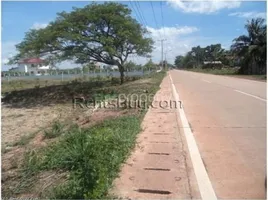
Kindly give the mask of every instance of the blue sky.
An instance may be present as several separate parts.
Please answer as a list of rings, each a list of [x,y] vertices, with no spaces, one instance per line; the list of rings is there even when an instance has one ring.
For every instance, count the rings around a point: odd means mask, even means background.
[[[164,50],[169,62],[173,63],[175,56],[183,54],[191,49],[191,47],[199,45],[204,46],[217,43],[221,43],[223,47],[228,49],[233,39],[242,34],[246,34],[244,26],[247,20],[256,17],[266,17],[266,2],[238,2],[240,1],[230,2],[217,1],[209,2],[184,2],[177,0],[178,1],[148,2],[120,2],[128,5],[133,11],[132,15],[150,31],[152,37],[155,41],[155,48],[152,54],[152,58],[154,62],[159,62],[161,58],[161,46],[158,40],[163,39],[167,39],[164,43]],[[40,28],[44,27],[55,18],[57,12],[66,11],[71,11],[73,7],[83,7],[90,2],[22,2],[12,2],[4,1],[2,4],[2,64],[6,62],[9,57],[16,54],[15,45],[23,39],[25,32],[32,28]],[[68,61],[61,64],[60,67],[65,68],[74,67],[73,63]],[[130,58],[137,63],[145,63],[147,59],[135,57]],[[2,65],[2,70],[10,69],[10,66]],[[163,19],[162,21],[161,8],[163,12]],[[155,14],[155,19],[153,13],[153,9]]]

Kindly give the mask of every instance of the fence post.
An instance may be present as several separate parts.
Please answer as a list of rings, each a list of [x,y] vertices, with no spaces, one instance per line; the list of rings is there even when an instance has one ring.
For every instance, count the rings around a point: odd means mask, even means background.
[[[61,78],[62,83],[63,81],[63,71],[61,75],[62,75]]]

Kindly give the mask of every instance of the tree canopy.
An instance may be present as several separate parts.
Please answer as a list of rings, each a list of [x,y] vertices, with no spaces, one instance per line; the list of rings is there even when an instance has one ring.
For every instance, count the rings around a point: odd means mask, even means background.
[[[13,63],[22,58],[32,56],[48,57],[55,62],[67,60],[73,60],[77,63],[82,64],[86,64],[94,61],[104,63],[110,65],[117,65],[121,75],[121,84],[124,79],[125,64],[130,54],[135,54],[139,56],[147,56],[152,50],[153,40],[147,37],[147,30],[139,24],[136,20],[131,17],[131,10],[125,5],[113,2],[107,2],[102,4],[93,3],[82,8],[74,8],[70,13],[64,12],[58,13],[56,19],[50,23],[46,28],[37,30],[32,29],[27,32],[23,41],[16,46],[19,53],[12,60]]]
[[[175,58],[175,64],[177,68],[193,68],[197,67],[208,68],[212,68],[216,66],[214,64],[204,65],[204,61],[221,61],[222,65],[221,66],[235,67],[236,66],[240,67],[239,73],[244,74],[266,74],[266,65],[267,61],[266,50],[267,43],[266,38],[267,33],[266,28],[265,20],[261,18],[255,18],[247,21],[245,27],[249,35],[242,35],[234,39],[229,51],[221,48],[221,44],[213,44],[203,48],[199,46],[191,48],[191,51],[187,52],[185,56],[180,55]]]
[[[257,19],[248,20],[245,26],[246,30],[247,28],[248,35],[242,35],[238,37],[233,40],[234,42],[231,48],[232,51],[235,56],[241,58],[242,62],[242,66],[241,67],[240,72],[244,74],[265,74],[266,70],[267,54],[266,55],[267,41],[266,36],[267,34],[265,20],[261,18],[255,18]]]
[[[224,63],[226,62],[225,57],[225,56],[227,53],[221,46],[221,44],[213,44],[203,48],[199,46],[195,47],[192,48],[191,51],[187,52],[185,56],[180,55],[175,58],[175,66],[177,66],[179,68],[190,68],[203,66],[204,68],[203,63],[205,61],[220,61]]]

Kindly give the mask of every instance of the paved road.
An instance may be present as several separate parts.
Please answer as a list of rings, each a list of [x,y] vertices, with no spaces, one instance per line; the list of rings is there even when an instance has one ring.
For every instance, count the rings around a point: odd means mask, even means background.
[[[245,198],[252,199],[258,199],[265,198],[265,192],[264,183],[266,172],[266,83],[242,79],[176,70],[170,71],[170,73],[177,90],[183,103],[185,113],[191,127],[198,146],[199,150],[213,187],[218,198],[230,199],[241,199]]]

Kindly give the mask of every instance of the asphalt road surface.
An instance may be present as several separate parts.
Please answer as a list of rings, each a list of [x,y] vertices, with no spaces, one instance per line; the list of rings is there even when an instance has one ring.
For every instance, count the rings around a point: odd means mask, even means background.
[[[170,73],[177,91],[183,104],[185,113],[190,125],[211,183],[217,197],[223,199],[265,199],[265,193],[266,159],[266,82],[262,82],[230,77],[190,72],[178,70],[172,70]]]

